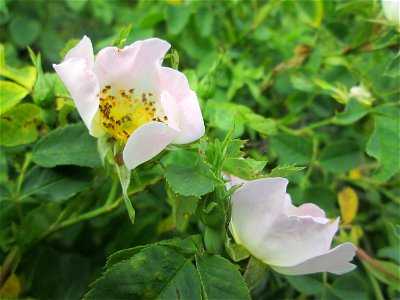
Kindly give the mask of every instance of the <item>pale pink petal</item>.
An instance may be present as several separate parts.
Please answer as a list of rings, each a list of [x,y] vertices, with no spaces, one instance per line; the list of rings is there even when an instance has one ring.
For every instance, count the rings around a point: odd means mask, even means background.
[[[281,178],[264,178],[244,183],[232,196],[232,210],[231,223],[235,230],[235,234],[239,239],[241,244],[245,246],[254,256],[259,257],[255,254],[263,251],[259,247],[275,218],[281,213],[286,192],[286,187],[288,183],[287,179]]]
[[[92,134],[92,121],[98,109],[99,104],[99,100],[97,96],[99,92],[99,87],[97,78],[94,72],[88,68],[87,62],[82,58],[71,58],[58,65],[52,65],[69,91],[74,101],[78,111],[89,130]]]
[[[90,39],[86,36],[84,36],[78,44],[67,53],[64,59],[64,61],[65,61],[71,58],[81,58],[85,60],[89,69],[93,68],[94,62],[94,57],[92,44]]]
[[[196,93],[190,89],[186,76],[182,73],[170,68],[163,67],[159,68],[160,84],[160,89],[169,92],[177,101],[179,108],[179,117],[177,121],[180,131],[173,143],[176,144],[183,144],[193,142],[205,134],[205,128],[203,119]]]
[[[189,86],[188,80],[184,74],[178,71],[171,68],[165,67],[158,68],[160,80],[160,85],[161,89],[167,91],[174,96],[179,103],[183,99],[188,97],[191,90]]]
[[[284,208],[284,213],[289,216],[311,216],[316,217],[325,218],[325,212],[316,205],[311,203],[307,203],[302,205],[299,207],[295,207],[292,203],[291,198],[289,194],[286,194]]]
[[[122,88],[127,89],[134,88],[132,81],[133,79],[133,74],[135,71],[134,67],[136,55],[140,46],[143,41],[138,41],[122,49],[118,49],[117,47],[107,47],[103,49],[97,54],[94,66],[94,70],[99,80],[100,86],[102,88],[107,85],[110,85],[117,90]]]
[[[278,272],[289,275],[295,275],[308,274],[320,272],[328,272],[340,275],[347,272],[352,271],[356,266],[350,263],[354,256],[357,248],[351,243],[345,243],[336,247],[328,252],[318,256],[309,259],[305,261],[295,265],[289,266],[285,266],[269,265]],[[292,249],[293,251],[297,251],[297,249]]]
[[[164,56],[170,47],[170,44],[160,39],[153,38],[142,41],[138,41],[122,49],[115,47],[108,47],[101,50],[96,58],[94,69],[99,78],[101,86],[107,85],[116,86],[116,89],[128,89],[135,88],[137,92],[150,92],[158,96],[159,90],[159,82],[157,74],[157,68],[159,67]]]
[[[280,266],[293,265],[299,263],[308,259],[328,252],[332,241],[332,234],[331,225],[329,219],[309,216],[295,216],[289,217],[282,213],[278,217],[273,220],[272,224],[268,227],[264,227],[263,234],[261,240],[254,249],[247,249],[257,257],[266,263]]]
[[[235,185],[243,184],[247,182],[249,181],[247,181],[237,177],[230,174],[224,173],[223,175],[224,179],[228,180],[228,182],[226,184],[227,189],[229,189]]]
[[[168,120],[168,126],[170,126],[176,130],[180,132],[179,127],[177,123],[179,116],[179,109],[178,104],[176,100],[169,92],[165,91],[160,95],[161,101],[161,105],[163,109],[165,115],[167,116]]]
[[[176,144],[182,144],[189,143],[195,141],[204,135],[205,131],[205,127],[204,122],[198,101],[195,92],[191,91],[188,98],[183,99],[179,104],[180,111],[179,118],[179,125],[180,132],[174,140],[173,143]]]
[[[158,154],[174,139],[178,132],[174,129],[160,122],[150,122],[139,127],[129,138],[123,151],[123,159],[125,164],[128,169],[134,169],[139,165],[149,160]]]

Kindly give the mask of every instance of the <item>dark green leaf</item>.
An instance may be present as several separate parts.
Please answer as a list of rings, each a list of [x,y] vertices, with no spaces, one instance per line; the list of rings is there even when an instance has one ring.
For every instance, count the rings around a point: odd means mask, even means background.
[[[295,164],[299,165],[306,164],[311,160],[312,154],[312,145],[310,140],[306,138],[287,134],[279,134],[271,138],[271,143],[280,161],[280,163]]]
[[[196,256],[196,264],[201,280],[204,295],[206,299],[250,299],[249,291],[243,278],[237,268],[227,260],[217,255],[204,254],[200,256]]]
[[[297,290],[302,293],[308,295],[314,295],[319,294],[322,292],[323,288],[323,284],[321,280],[315,279],[319,277],[322,279],[322,277],[319,273],[318,275],[312,275],[290,276],[286,276],[286,278],[291,285]]]
[[[59,128],[51,132],[36,144],[33,150],[33,161],[39,165],[46,167],[52,167],[60,165],[74,165],[92,167],[100,167],[102,164],[98,153],[96,139],[90,136],[87,129],[84,124],[76,124],[66,126],[63,128]]]
[[[359,165],[361,160],[360,154],[360,150],[357,144],[349,141],[338,141],[330,144],[321,151],[319,158],[320,163],[322,167],[329,171],[334,172],[344,172],[349,171]]]
[[[90,292],[85,297],[85,299],[191,299],[201,299],[201,290],[199,277],[193,264],[175,249],[164,246],[153,245],[144,249],[129,259],[116,264],[106,271],[103,276],[92,284]]]
[[[89,187],[92,181],[93,177],[89,170],[82,168],[74,167],[76,168],[68,167],[49,169],[39,167],[35,167],[27,174],[22,186],[22,197],[33,196],[41,200],[56,201],[60,201],[68,199],[80,192]]]
[[[387,180],[399,171],[400,165],[400,128],[399,123],[400,109],[396,107],[379,107],[374,110],[375,127],[366,147],[366,152],[371,156],[375,157],[380,162],[380,167],[374,176],[380,182]]]
[[[41,24],[37,20],[24,16],[18,16],[12,20],[9,26],[10,32],[12,37],[18,46],[22,48],[32,44],[32,43],[36,41],[40,34],[41,30]]]

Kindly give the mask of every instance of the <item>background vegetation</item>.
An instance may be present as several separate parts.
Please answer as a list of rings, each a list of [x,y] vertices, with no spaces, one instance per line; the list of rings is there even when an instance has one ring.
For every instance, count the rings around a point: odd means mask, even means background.
[[[321,274],[288,277],[269,270],[251,294],[254,299],[399,299],[399,291],[399,202],[399,37],[398,28],[383,18],[380,2],[372,0],[356,1],[178,1],[159,2],[118,0],[13,1],[1,0],[0,5],[0,32],[2,43],[0,50],[1,77],[0,186],[0,258],[4,270],[11,274],[0,293],[2,297],[30,297],[42,299],[78,299],[89,290],[89,284],[100,276],[108,256],[121,249],[143,245],[178,236],[182,237],[202,232],[203,228],[193,215],[195,207],[186,207],[170,194],[162,169],[150,162],[136,170],[140,181],[132,184],[129,191],[137,212],[135,225],[130,223],[121,199],[110,206],[110,200],[119,199],[119,192],[98,157],[95,140],[88,135],[67,92],[55,74],[51,64],[61,61],[69,48],[85,34],[92,39],[96,52],[117,38],[121,29],[130,23],[133,27],[127,42],[156,36],[169,41],[179,55],[179,69],[186,74],[201,103],[209,141],[223,139],[235,124],[234,137],[249,140],[244,149],[254,172],[290,175],[289,191],[295,204],[311,202],[323,208],[329,217],[343,216],[336,242],[351,241],[359,246],[356,271],[340,276]],[[174,151],[166,152],[162,159],[165,166],[181,158]],[[306,168],[294,173],[295,165]],[[243,271],[247,264],[242,262],[238,265]],[[363,92],[353,88],[361,85]],[[81,152],[75,153],[77,143]],[[164,64],[172,64],[168,58]]]

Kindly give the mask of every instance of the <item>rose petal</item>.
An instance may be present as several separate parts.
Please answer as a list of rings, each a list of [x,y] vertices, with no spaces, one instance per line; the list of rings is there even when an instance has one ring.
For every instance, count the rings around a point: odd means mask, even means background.
[[[283,266],[293,265],[299,263],[308,259],[328,252],[332,241],[332,234],[331,225],[328,219],[303,216],[298,217],[296,216],[289,217],[281,212],[281,215],[275,218],[272,223],[268,228],[264,228],[262,238],[258,245],[253,249],[248,248],[248,250],[261,260],[268,264]]]
[[[89,68],[85,59],[72,57],[58,65],[53,65],[54,68],[71,94],[79,113],[92,135],[92,121],[98,109],[99,103],[97,96],[99,92],[99,87],[97,78],[94,72]]]
[[[85,35],[78,44],[67,53],[64,59],[64,61],[65,61],[72,58],[83,58],[86,62],[89,69],[93,68],[94,62],[94,57],[92,44],[90,39]]]
[[[345,243],[336,247],[328,252],[316,257],[314,257],[303,262],[292,266],[287,266],[283,267],[281,266],[271,265],[272,268],[281,273],[289,275],[294,275],[309,274],[319,272],[330,272],[339,275],[353,270],[356,266],[348,262],[355,256],[356,247],[351,243]],[[293,249],[294,252],[298,249]]]
[[[138,41],[122,49],[115,47],[108,47],[101,50],[98,54],[95,62],[94,69],[100,81],[100,86],[110,85],[118,89],[122,88],[126,89],[135,88],[138,93],[145,92],[152,92],[154,95],[159,89],[159,85],[157,73],[157,68],[160,64],[164,55],[170,47],[170,44],[160,39],[153,38],[142,41]]]
[[[159,122],[150,122],[139,127],[129,138],[123,151],[123,159],[125,164],[128,169],[133,169],[157,155],[174,139],[178,132],[171,127]]]
[[[168,120],[168,125],[178,131],[180,131],[177,122],[178,118],[179,110],[178,104],[176,100],[169,92],[165,91],[160,95],[161,101],[161,105],[166,116],[167,116]]]
[[[191,90],[190,89],[186,76],[180,72],[169,68],[163,67],[159,69],[159,73],[161,85],[160,89],[167,91],[175,98],[178,103],[179,109],[179,116],[177,121],[180,131],[173,143],[176,144],[183,144],[193,142],[205,134],[205,128],[203,119],[196,93]]]
[[[284,213],[289,216],[309,216],[325,218],[325,212],[316,205],[311,203],[307,203],[302,205],[299,207],[295,207],[292,203],[291,198],[289,194],[286,194],[284,208]]]
[[[235,230],[235,234],[239,239],[241,244],[245,246],[254,256],[258,257],[256,254],[260,244],[269,230],[274,219],[281,213],[285,197],[288,180],[283,178],[266,178],[245,182],[232,196],[232,213],[231,222]]]

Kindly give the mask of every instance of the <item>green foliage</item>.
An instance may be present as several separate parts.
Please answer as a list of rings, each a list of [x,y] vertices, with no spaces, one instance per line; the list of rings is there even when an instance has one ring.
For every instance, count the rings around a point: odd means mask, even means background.
[[[83,124],[76,124],[57,129],[42,138],[35,146],[32,153],[32,159],[37,164],[44,167],[53,167],[63,165],[72,165],[92,167],[100,167],[101,163],[97,149],[96,140],[89,136],[87,129]]]
[[[174,192],[178,193],[184,196],[189,196],[200,197],[204,195],[213,191],[215,187],[218,182],[215,176],[211,170],[209,165],[205,162],[203,158],[199,158],[194,167],[188,167],[176,164],[172,164],[168,166],[166,170],[165,176],[168,183]]]
[[[39,134],[37,129],[37,125],[39,121],[39,117],[40,109],[36,105],[29,103],[24,103],[11,109],[1,115],[0,124],[1,129],[0,134],[0,141],[1,145],[8,146],[14,146],[32,143],[37,139]]]
[[[127,298],[150,299],[173,299],[182,297],[183,299],[200,298],[201,292],[199,277],[193,264],[175,249],[164,246],[153,245],[145,248],[131,258],[116,264],[106,271],[104,275],[92,285],[92,289],[85,297],[85,299],[118,299]]]
[[[231,298],[246,299],[250,299],[249,292],[245,282],[243,278],[235,267],[235,266],[225,259],[217,255],[204,254],[204,255],[196,255],[196,264],[201,281],[202,286],[203,298],[208,299],[227,299]]]
[[[0,1],[0,164],[0,263],[23,283],[19,295],[8,298],[75,299],[150,298],[185,299],[399,299],[399,224],[400,110],[398,28],[383,18],[380,1],[232,1],[228,2],[171,0],[158,2],[114,0]],[[171,145],[154,159],[129,172],[121,163],[121,146],[104,136],[96,142],[80,119],[72,98],[53,69],[84,35],[91,37],[95,55],[103,48],[114,44],[121,48],[138,40],[155,37],[167,40],[172,46],[162,64],[186,73],[191,87],[197,94],[206,126],[206,136],[191,145]],[[230,197],[240,185],[227,189],[229,174],[248,180],[267,177],[290,177],[288,192],[296,206],[310,202],[322,207],[330,219],[350,213],[339,202],[341,190],[352,190],[360,204],[348,224],[342,223],[332,246],[345,241],[355,242],[360,249],[354,272],[340,276],[325,274],[283,276],[259,262],[242,246],[235,243],[229,232],[231,206]],[[135,212],[135,224],[128,221],[126,209],[132,221]]]

